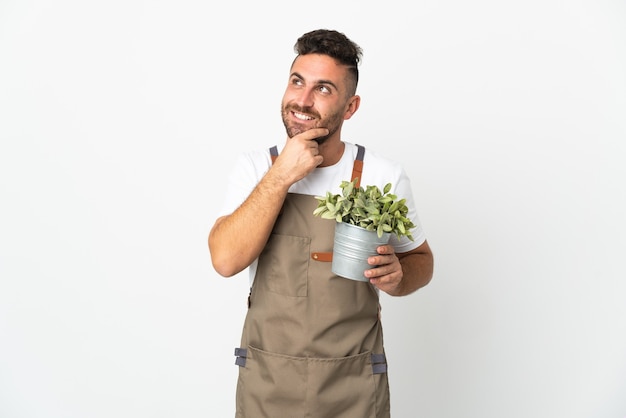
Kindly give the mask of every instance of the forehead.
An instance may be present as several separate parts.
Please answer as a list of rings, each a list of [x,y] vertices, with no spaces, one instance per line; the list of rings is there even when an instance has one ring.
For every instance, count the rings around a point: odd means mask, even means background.
[[[346,66],[339,63],[333,58],[326,55],[318,54],[308,54],[298,56],[294,61],[291,68],[291,74],[297,73],[306,81],[313,82],[321,80],[331,81],[334,83],[343,83],[346,78],[348,71]]]

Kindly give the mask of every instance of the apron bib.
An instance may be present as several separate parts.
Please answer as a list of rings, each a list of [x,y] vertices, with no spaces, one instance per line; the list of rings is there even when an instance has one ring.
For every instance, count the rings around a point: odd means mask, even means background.
[[[384,418],[390,416],[389,393],[377,291],[370,283],[341,278],[331,272],[330,256],[332,252],[335,222],[312,216],[318,202],[313,196],[289,193],[266,246],[259,257],[257,270],[249,298],[249,306],[244,325],[240,348],[235,349],[236,363],[239,367],[236,401],[236,418],[300,418]]]

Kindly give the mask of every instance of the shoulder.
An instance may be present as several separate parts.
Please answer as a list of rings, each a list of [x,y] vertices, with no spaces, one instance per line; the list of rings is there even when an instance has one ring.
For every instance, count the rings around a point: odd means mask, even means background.
[[[258,148],[250,150],[244,150],[239,153],[239,158],[251,161],[270,161],[271,163],[270,156],[270,149],[275,146],[271,145],[264,148]]]
[[[374,165],[377,167],[382,167],[389,168],[398,167],[398,162],[380,152],[377,149],[368,147],[367,145],[355,143],[345,142],[344,141],[346,148],[345,152],[352,156],[355,160],[358,153],[358,148],[359,146],[364,148],[364,164],[366,163]]]
[[[399,162],[375,149],[365,146],[365,151],[363,163],[363,179],[362,184],[368,184],[376,185],[381,188],[387,183],[391,183],[394,188],[402,181],[406,180],[406,174],[404,168]],[[353,154],[356,156],[356,146]]]
[[[256,173],[256,176],[262,176],[270,167],[272,165],[270,151],[271,146],[267,147],[261,150],[261,148],[252,150],[243,151],[238,154],[235,165],[240,169],[244,169]]]
[[[395,160],[385,155],[381,154],[378,150],[374,149],[366,148],[365,153],[364,163],[368,163],[383,167],[392,168],[401,168],[400,164]]]
[[[397,162],[395,161],[387,155],[380,151],[379,149],[362,144],[359,145],[365,148],[365,161],[370,161],[374,162],[378,164],[393,165],[397,165]],[[345,143],[354,149],[354,153],[356,156],[357,145],[353,144]]]

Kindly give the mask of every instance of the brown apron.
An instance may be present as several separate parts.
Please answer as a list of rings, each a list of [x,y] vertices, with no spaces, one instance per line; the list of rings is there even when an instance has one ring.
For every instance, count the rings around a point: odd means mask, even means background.
[[[240,348],[235,349],[236,365],[240,365],[236,399],[236,418],[300,418],[381,418],[390,416],[389,390],[377,291],[370,283],[341,278],[331,273],[331,259],[335,222],[312,216],[318,202],[313,196],[289,193],[266,246],[259,258],[256,275],[252,285]],[[362,162],[363,150],[361,146],[356,166],[358,172]]]

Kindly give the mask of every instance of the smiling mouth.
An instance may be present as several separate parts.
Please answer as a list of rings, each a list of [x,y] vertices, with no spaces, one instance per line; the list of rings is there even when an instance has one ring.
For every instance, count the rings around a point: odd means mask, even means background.
[[[296,112],[297,111],[292,111],[292,115],[297,119],[301,121],[309,121],[314,120],[314,117],[309,116],[302,113]]]

